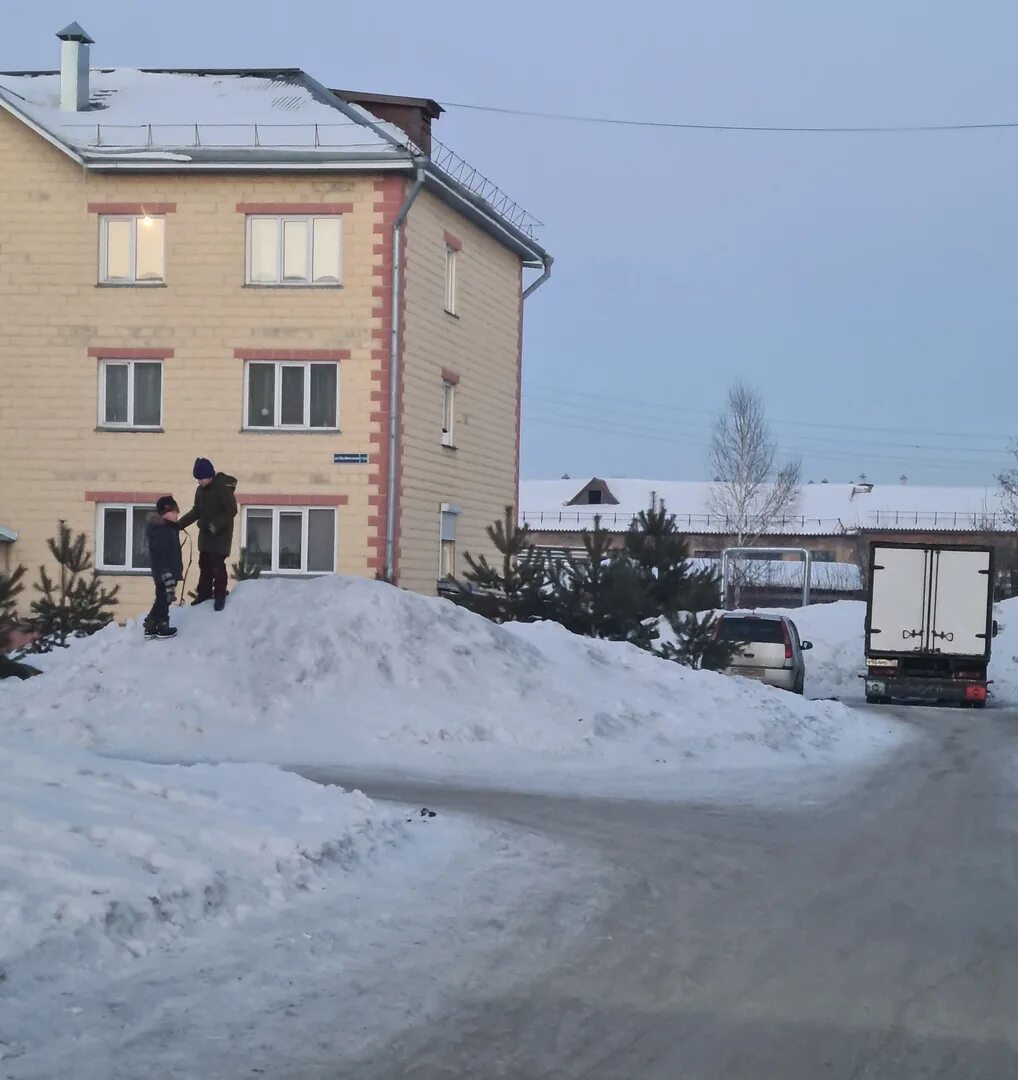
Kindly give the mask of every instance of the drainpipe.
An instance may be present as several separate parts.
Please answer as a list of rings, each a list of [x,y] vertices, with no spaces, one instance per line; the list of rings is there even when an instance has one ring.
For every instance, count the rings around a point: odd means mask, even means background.
[[[525,300],[550,278],[553,261],[553,257],[547,254],[543,259],[543,271],[539,277],[528,286],[522,295],[522,299]]]
[[[390,393],[389,398],[389,452],[387,486],[387,504],[384,562],[385,579],[394,583],[395,573],[396,486],[398,479],[398,466],[397,462],[399,385],[400,280],[402,260],[400,242],[400,230],[425,181],[425,168],[419,163],[415,180],[393,222],[392,235],[393,252],[391,290],[391,328],[389,358]]]

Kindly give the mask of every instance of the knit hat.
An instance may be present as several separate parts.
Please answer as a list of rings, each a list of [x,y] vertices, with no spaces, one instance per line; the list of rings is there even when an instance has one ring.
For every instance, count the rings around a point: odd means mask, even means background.
[[[193,469],[193,477],[197,480],[211,479],[217,474],[211,461],[205,458],[196,458]]]
[[[167,495],[159,498],[156,503],[156,513],[161,516],[168,511],[179,511],[179,507],[172,495]]]

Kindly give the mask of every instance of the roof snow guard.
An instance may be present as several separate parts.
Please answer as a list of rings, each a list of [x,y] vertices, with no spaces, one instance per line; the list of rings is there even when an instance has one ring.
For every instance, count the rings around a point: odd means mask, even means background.
[[[84,167],[94,171],[258,170],[263,171],[413,171],[422,166],[435,193],[457,205],[523,258],[525,265],[544,266],[549,258],[533,236],[538,223],[486,178],[442,146],[431,158],[399,127],[342,98],[300,69],[92,69],[89,73],[87,104],[75,111],[61,110],[61,77],[58,71],[0,72],[0,109],[12,114]],[[62,40],[91,41],[79,25],[74,22],[60,33]]]

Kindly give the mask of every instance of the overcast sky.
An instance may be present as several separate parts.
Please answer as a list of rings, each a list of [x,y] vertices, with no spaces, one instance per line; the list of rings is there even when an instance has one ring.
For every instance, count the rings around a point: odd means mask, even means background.
[[[1018,129],[930,134],[762,134],[638,129],[448,109],[435,132],[547,224],[541,237],[556,259],[553,279],[527,302],[525,351],[523,475],[703,478],[710,424],[734,379],[759,387],[782,449],[803,458],[806,478],[898,480],[933,483],[992,483],[1018,425],[1016,183]],[[56,31],[76,17],[95,39],[93,64],[115,66],[299,66],[330,85],[521,109],[697,123],[820,126],[1018,121],[1018,5],[1012,0],[861,0],[837,6],[806,0],[631,1],[563,0],[531,7],[445,0],[438,4],[176,0],[171,4],[126,0],[36,1],[5,6],[0,69],[57,66]]]

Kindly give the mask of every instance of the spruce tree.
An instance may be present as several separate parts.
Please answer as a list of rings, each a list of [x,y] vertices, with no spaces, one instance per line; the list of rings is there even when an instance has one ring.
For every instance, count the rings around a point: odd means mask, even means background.
[[[40,673],[38,669],[12,659],[7,653],[10,646],[12,633],[20,627],[21,623],[16,610],[17,597],[24,590],[21,581],[25,573],[25,566],[19,565],[9,574],[0,574],[0,679],[14,677],[25,679]]]
[[[469,568],[462,582],[453,577],[455,590],[450,597],[454,602],[496,622],[521,621],[545,616],[546,606],[542,593],[546,575],[545,562],[530,543],[528,527],[518,525],[513,506],[506,506],[503,519],[493,523],[485,530],[491,542],[501,556],[501,564],[492,566],[484,555],[475,559],[469,552],[464,557]]]
[[[233,563],[231,568],[233,575],[235,581],[252,580],[259,578],[262,572],[262,566],[249,559],[247,549],[243,547],[240,550],[240,558],[238,562]]]
[[[52,579],[43,565],[39,569],[39,582],[33,587],[41,595],[31,603],[27,626],[38,635],[29,648],[32,652],[47,652],[56,647],[67,647],[70,639],[90,635],[109,623],[112,618],[112,609],[117,603],[118,587],[107,590],[93,568],[91,557],[86,549],[87,539],[83,532],[73,539],[69,528],[62,519],[58,527],[58,537],[48,539],[48,547],[59,568],[59,578]]]
[[[9,574],[0,573],[0,653],[9,648],[11,634],[20,627],[20,620],[17,615],[17,598],[23,591],[22,579],[26,571],[24,565],[19,565]]]
[[[714,638],[716,615],[711,610],[699,613],[691,612],[670,616],[668,620],[675,637],[674,643],[666,642],[653,650],[658,656],[690,667],[714,670],[727,668],[745,643],[719,640]]]
[[[594,529],[581,532],[582,555],[568,554],[560,578],[552,589],[554,618],[572,632],[586,636],[620,640],[630,640],[642,645],[642,622],[647,605],[644,587],[634,566],[627,558],[621,557],[614,545],[613,534],[601,527],[600,516],[594,518]]]

